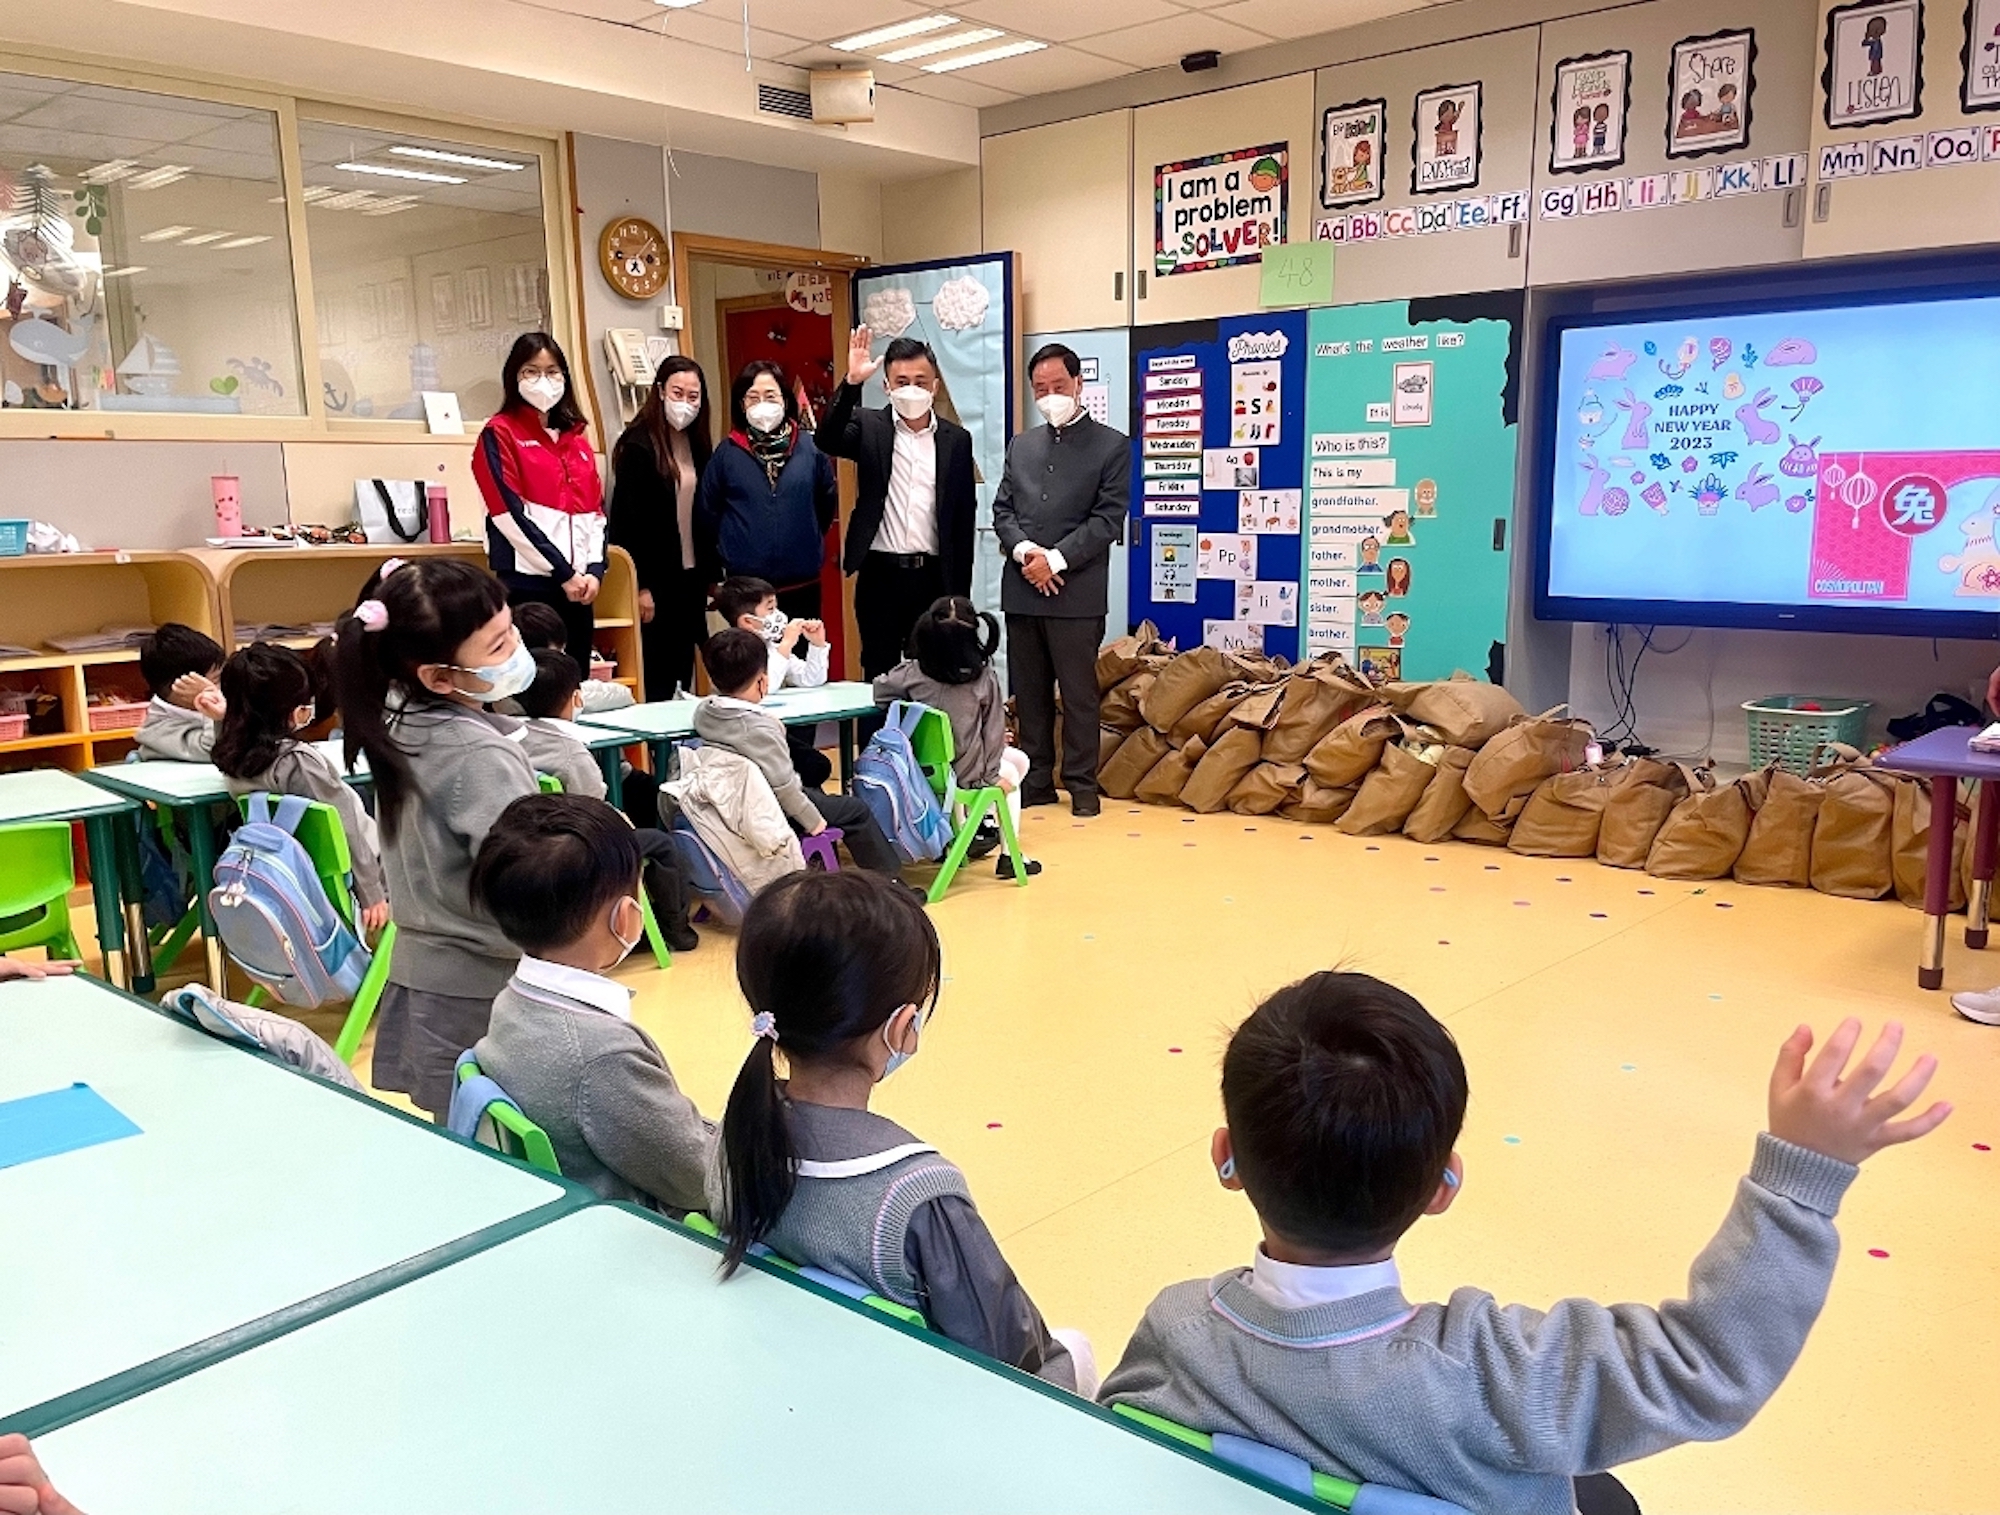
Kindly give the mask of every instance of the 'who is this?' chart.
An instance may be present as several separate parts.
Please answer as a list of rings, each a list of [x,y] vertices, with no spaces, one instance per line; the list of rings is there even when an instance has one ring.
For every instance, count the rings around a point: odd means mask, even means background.
[[[1439,679],[1460,668],[1484,676],[1506,631],[1517,402],[1508,362],[1520,326],[1521,298],[1515,294],[1327,308],[1310,311],[1301,590],[1304,656],[1337,651],[1362,670],[1389,679]]]
[[[1304,453],[1306,321],[1302,312],[1283,312],[1138,329],[1131,334],[1135,418],[1130,621],[1150,618],[1183,649],[1199,645],[1298,657],[1303,619],[1301,601],[1306,463]]]

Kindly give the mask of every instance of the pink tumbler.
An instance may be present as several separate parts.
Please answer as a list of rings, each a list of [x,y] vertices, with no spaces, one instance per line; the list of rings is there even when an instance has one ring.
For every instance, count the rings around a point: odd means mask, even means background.
[[[448,544],[451,539],[451,531],[446,484],[440,482],[426,483],[426,499],[429,541],[434,544]]]
[[[242,535],[242,522],[239,491],[241,483],[237,475],[213,475],[211,480],[217,537],[225,539],[236,539]]]

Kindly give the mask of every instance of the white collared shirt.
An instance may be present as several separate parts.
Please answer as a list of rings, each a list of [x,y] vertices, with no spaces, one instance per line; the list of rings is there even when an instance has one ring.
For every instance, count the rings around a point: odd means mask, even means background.
[[[754,711],[765,714],[769,713],[761,704],[725,695],[715,694],[708,697],[711,703],[719,708]]]
[[[924,428],[913,430],[892,413],[894,444],[883,518],[871,550],[900,554],[935,554],[939,550],[937,526],[937,420],[934,412],[928,414]]]
[[[1393,1258],[1374,1263],[1334,1267],[1321,1267],[1284,1263],[1271,1258],[1260,1244],[1253,1258],[1252,1274],[1246,1285],[1254,1295],[1279,1309],[1299,1310],[1354,1297],[1385,1288],[1400,1287],[1400,1273]]]
[[[824,685],[828,679],[830,646],[808,642],[802,636],[797,644],[806,652],[803,658],[787,654],[775,643],[767,641],[768,653],[767,667],[769,688],[774,691],[784,688],[810,688]]]
[[[513,975],[521,984],[576,1001],[623,1021],[630,1022],[632,991],[602,975],[524,954]]]

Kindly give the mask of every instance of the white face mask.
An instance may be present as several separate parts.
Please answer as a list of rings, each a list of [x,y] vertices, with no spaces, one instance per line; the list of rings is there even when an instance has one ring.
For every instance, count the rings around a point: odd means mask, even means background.
[[[663,402],[663,411],[673,429],[684,431],[694,422],[699,413],[699,404],[684,400],[668,399]]]
[[[1052,392],[1036,399],[1035,403],[1038,410],[1050,425],[1058,427],[1065,425],[1075,416],[1078,408],[1076,400],[1066,393]]]
[[[782,637],[789,623],[788,618],[782,610],[774,610],[761,619],[761,627],[766,640],[774,644]]]
[[[626,899],[614,904],[608,924],[612,934],[622,949],[615,961],[598,971],[607,973],[621,965],[644,939],[643,907],[637,897],[627,896]],[[619,905],[628,901],[635,906],[635,914],[639,914],[641,925],[638,932],[629,940],[616,930],[616,922]]]
[[[561,401],[565,393],[565,384],[560,376],[536,376],[521,379],[517,387],[521,398],[540,412],[546,413]]]
[[[918,421],[930,412],[933,402],[931,391],[916,385],[907,385],[891,391],[889,397],[897,415],[905,420]]]
[[[768,433],[775,432],[785,419],[785,409],[782,403],[775,401],[764,401],[747,405],[745,413],[747,422],[753,430]]]

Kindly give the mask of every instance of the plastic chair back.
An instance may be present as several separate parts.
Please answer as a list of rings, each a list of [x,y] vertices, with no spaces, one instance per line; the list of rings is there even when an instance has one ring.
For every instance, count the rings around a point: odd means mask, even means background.
[[[471,1049],[461,1054],[455,1065],[456,1083],[447,1120],[448,1129],[470,1141],[476,1141],[481,1120],[491,1120],[498,1150],[509,1157],[554,1176],[560,1176],[560,1166],[546,1132],[527,1117],[499,1085],[481,1071]]]
[[[814,1266],[797,1264],[781,1256],[762,1243],[756,1243],[749,1250],[749,1255],[768,1261],[783,1271],[795,1274],[878,1311],[927,1331],[930,1323],[920,1311],[902,1305],[870,1291],[864,1286]],[[698,1212],[690,1212],[681,1223],[688,1229],[711,1239],[722,1240],[722,1233],[712,1220]]]
[[[952,766],[955,760],[955,737],[947,715],[934,707],[923,706],[917,725],[910,734],[912,749],[934,792],[947,804],[951,802],[956,789]]]
[[[47,946],[52,956],[72,959],[80,955],[71,930],[67,898],[76,885],[71,830],[68,822],[38,822],[0,828],[0,951],[35,945]]]
[[[669,833],[677,850],[691,888],[709,905],[724,924],[732,927],[739,926],[749,903],[748,891],[713,852],[683,816],[677,818]]]

